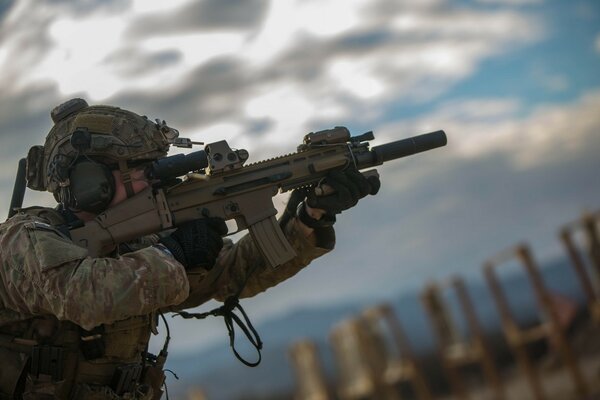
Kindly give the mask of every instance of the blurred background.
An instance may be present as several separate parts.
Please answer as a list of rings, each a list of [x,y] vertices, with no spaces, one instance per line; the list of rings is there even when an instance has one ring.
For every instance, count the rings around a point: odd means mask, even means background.
[[[355,135],[374,130],[374,145],[440,129],[447,132],[449,146],[381,166],[382,190],[338,218],[336,251],[320,259],[292,279],[243,304],[265,340],[265,362],[251,370],[236,362],[228,347],[225,329],[221,320],[192,321],[169,318],[172,339],[169,366],[181,379],[167,378],[174,394],[195,384],[205,387],[211,398],[240,398],[240,393],[258,393],[289,388],[292,379],[285,363],[285,347],[298,336],[325,339],[332,323],[366,305],[383,301],[395,302],[418,348],[427,348],[432,342],[418,302],[408,301],[429,280],[460,274],[476,289],[481,283],[481,264],[488,256],[526,239],[541,262],[552,263],[564,253],[556,237],[558,226],[600,206],[600,5],[597,1],[509,0],[277,0],[81,0],[0,0],[0,213],[7,213],[17,164],[31,146],[42,143],[51,126],[50,109],[71,97],[83,97],[91,104],[110,104],[165,121],[186,137],[205,142],[226,139],[232,147],[248,149],[251,162],[294,151],[306,133],[343,124]],[[477,305],[491,327],[497,317],[485,290],[479,290]],[[54,205],[52,195],[27,191],[25,205]],[[577,299],[577,287],[568,278],[559,278],[556,286]],[[283,209],[287,194],[275,198],[277,209]],[[152,343],[160,348],[162,337]]]

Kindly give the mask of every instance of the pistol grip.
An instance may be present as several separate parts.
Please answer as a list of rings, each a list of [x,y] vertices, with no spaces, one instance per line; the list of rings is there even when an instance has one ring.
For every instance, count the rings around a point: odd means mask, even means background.
[[[285,236],[276,220],[275,216],[271,216],[249,226],[249,231],[254,241],[268,264],[274,268],[290,260],[297,255]]]

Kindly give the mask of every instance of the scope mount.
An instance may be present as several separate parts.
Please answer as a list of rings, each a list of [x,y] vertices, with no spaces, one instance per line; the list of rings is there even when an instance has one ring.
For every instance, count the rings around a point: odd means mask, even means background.
[[[211,173],[212,174],[234,169],[241,168],[245,162],[249,157],[249,153],[244,149],[232,150],[225,140],[215,142],[204,146],[208,157],[208,167]]]

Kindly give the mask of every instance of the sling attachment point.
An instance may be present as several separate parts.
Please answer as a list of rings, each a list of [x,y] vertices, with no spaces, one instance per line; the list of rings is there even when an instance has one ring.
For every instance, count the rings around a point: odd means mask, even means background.
[[[209,316],[223,316],[228,333],[232,350],[237,359],[245,365],[250,367],[254,367],[259,365],[261,361],[261,352],[263,344],[258,333],[253,326],[244,310],[240,304],[238,296],[231,296],[225,300],[223,305],[210,311],[202,313],[190,313],[183,311],[174,314],[186,319],[196,318],[197,319],[203,319]],[[249,342],[253,345],[257,352],[258,356],[257,361],[251,362],[243,358],[237,351],[235,347],[235,324],[239,327],[245,335]],[[240,313],[242,318],[235,313],[236,308]]]

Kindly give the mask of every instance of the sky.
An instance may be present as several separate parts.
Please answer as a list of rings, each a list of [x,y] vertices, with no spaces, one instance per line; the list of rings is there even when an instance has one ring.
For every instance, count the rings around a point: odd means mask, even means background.
[[[545,260],[563,253],[556,236],[558,228],[587,210],[600,209],[600,47],[600,5],[597,1],[507,0],[277,0],[169,0],[82,0],[0,0],[0,210],[8,210],[17,163],[32,145],[41,144],[52,125],[48,112],[55,106],[72,97],[83,97],[91,104],[111,104],[166,121],[184,136],[207,143],[224,139],[233,147],[248,149],[251,162],[293,152],[306,133],[339,125],[347,126],[355,135],[374,130],[376,145],[440,129],[447,131],[448,146],[379,167],[382,183],[381,192],[339,216],[336,226],[338,241],[335,251],[320,259],[292,279],[244,303],[249,314],[259,322],[300,308],[359,299],[374,301],[421,288],[426,281],[456,274],[480,280],[483,261],[520,241],[529,242],[537,258]],[[201,322],[202,335],[189,335],[190,321],[173,320],[171,352],[181,352],[203,347],[225,334],[220,322]],[[51,194],[27,191],[25,204],[53,205]],[[275,197],[276,208],[283,209],[287,195]]]

